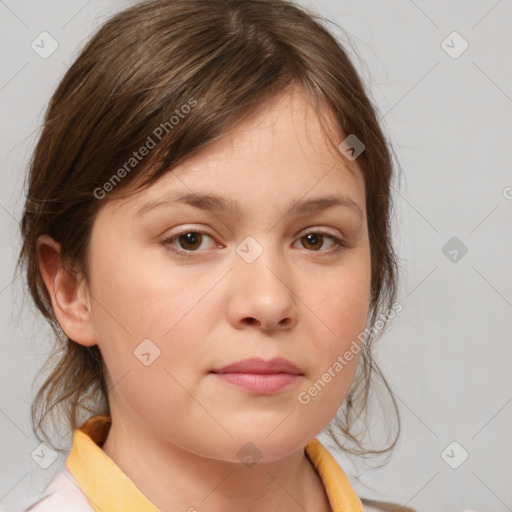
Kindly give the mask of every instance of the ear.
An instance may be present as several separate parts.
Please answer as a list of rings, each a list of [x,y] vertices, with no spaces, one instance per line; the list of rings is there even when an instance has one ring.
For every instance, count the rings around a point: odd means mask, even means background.
[[[69,338],[76,342],[85,346],[94,346],[97,342],[91,320],[90,298],[87,292],[85,280],[79,275],[72,274],[65,270],[62,260],[60,244],[48,235],[40,235],[36,244],[39,268],[51,299],[55,315],[62,329]]]

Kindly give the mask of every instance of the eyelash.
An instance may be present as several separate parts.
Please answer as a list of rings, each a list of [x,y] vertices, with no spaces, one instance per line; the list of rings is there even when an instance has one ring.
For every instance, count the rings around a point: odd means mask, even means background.
[[[177,248],[171,245],[173,242],[181,236],[190,233],[194,233],[208,236],[213,239],[213,237],[206,232],[198,229],[186,229],[174,234],[166,239],[162,240],[161,245],[167,247],[175,254],[180,257],[188,258],[190,257],[194,257],[196,253],[200,253],[204,251],[189,251]],[[321,235],[332,240],[335,246],[333,250],[327,251],[308,251],[311,252],[326,253],[332,255],[336,254],[346,247],[345,243],[340,239],[326,232],[318,230],[319,231],[310,231],[301,236],[300,239],[309,234]]]

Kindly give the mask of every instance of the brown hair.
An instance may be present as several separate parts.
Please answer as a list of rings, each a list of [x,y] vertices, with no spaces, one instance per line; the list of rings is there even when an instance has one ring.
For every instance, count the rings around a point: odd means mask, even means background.
[[[154,0],[140,3],[111,17],[95,34],[66,73],[52,97],[45,116],[44,125],[31,160],[26,202],[21,223],[23,243],[17,265],[25,265],[29,291],[38,309],[47,318],[56,335],[58,347],[44,366],[51,370],[32,403],[32,426],[39,440],[38,429],[53,444],[43,425],[61,408],[72,429],[79,427],[86,414],[109,413],[108,395],[102,369],[102,356],[97,346],[85,347],[71,340],[61,330],[53,311],[51,301],[38,267],[36,240],[42,234],[48,234],[61,244],[61,257],[70,272],[77,272],[88,281],[88,244],[93,222],[107,192],[110,199],[120,195],[133,181],[140,190],[236,127],[263,102],[297,84],[301,86],[318,112],[326,105],[333,114],[340,132],[334,135],[324,128],[329,141],[337,148],[342,136],[355,135],[366,147],[356,161],[364,176],[372,271],[369,327],[373,327],[380,314],[391,308],[396,296],[397,266],[390,235],[392,152],[378,124],[376,113],[361,80],[340,42],[323,25],[324,18],[284,0]],[[339,440],[330,424],[328,431],[338,446],[348,453],[363,455],[390,452],[398,440],[400,425],[398,409],[391,390],[372,357],[372,345],[379,331],[373,330],[362,345],[360,363],[349,394],[334,420],[335,428],[341,430],[344,440]],[[392,400],[398,428],[395,439],[383,450],[365,449],[352,429],[367,407],[373,376],[379,377]],[[149,137],[156,144],[143,160],[134,159],[134,151],[149,143]]]

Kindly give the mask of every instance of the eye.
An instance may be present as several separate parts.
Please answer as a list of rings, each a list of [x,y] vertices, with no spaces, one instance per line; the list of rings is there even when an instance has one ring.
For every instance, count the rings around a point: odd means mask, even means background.
[[[324,232],[320,231],[316,231],[305,234],[298,240],[304,245],[304,244],[308,245],[313,248],[313,252],[322,252],[335,253],[343,249],[345,245],[342,240],[334,236]],[[318,250],[323,246],[326,239],[331,241],[331,243],[334,247],[334,249],[329,251],[330,250]]]
[[[194,252],[201,252],[196,249],[201,247],[205,237],[212,239],[213,238],[204,231],[196,230],[192,230],[184,230],[169,237],[162,241],[162,245],[167,246],[175,253],[181,256],[187,256]],[[174,244],[175,240],[182,247],[176,247]]]
[[[199,250],[207,238],[213,241],[213,238],[204,231],[188,229],[189,230],[183,230],[163,240],[161,244],[173,251],[176,255],[185,257],[192,256],[203,251]],[[332,254],[336,253],[346,247],[343,241],[333,235],[320,231],[312,231],[299,238],[304,248],[308,246],[312,248],[312,252],[316,252]],[[326,240],[330,241],[331,245],[334,249],[321,250]],[[211,243],[210,248],[215,245]]]

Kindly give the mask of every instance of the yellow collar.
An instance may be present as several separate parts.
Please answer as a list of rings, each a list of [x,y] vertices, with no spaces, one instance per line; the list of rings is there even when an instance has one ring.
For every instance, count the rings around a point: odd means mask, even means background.
[[[111,417],[103,415],[97,415],[88,419],[81,428],[73,431],[72,446],[65,464],[96,512],[160,512],[142,493],[128,476],[102,451],[101,446],[106,438],[111,424]],[[334,458],[316,438],[305,446],[306,453],[322,480],[333,512],[363,512],[362,503],[353,490],[346,476]]]

